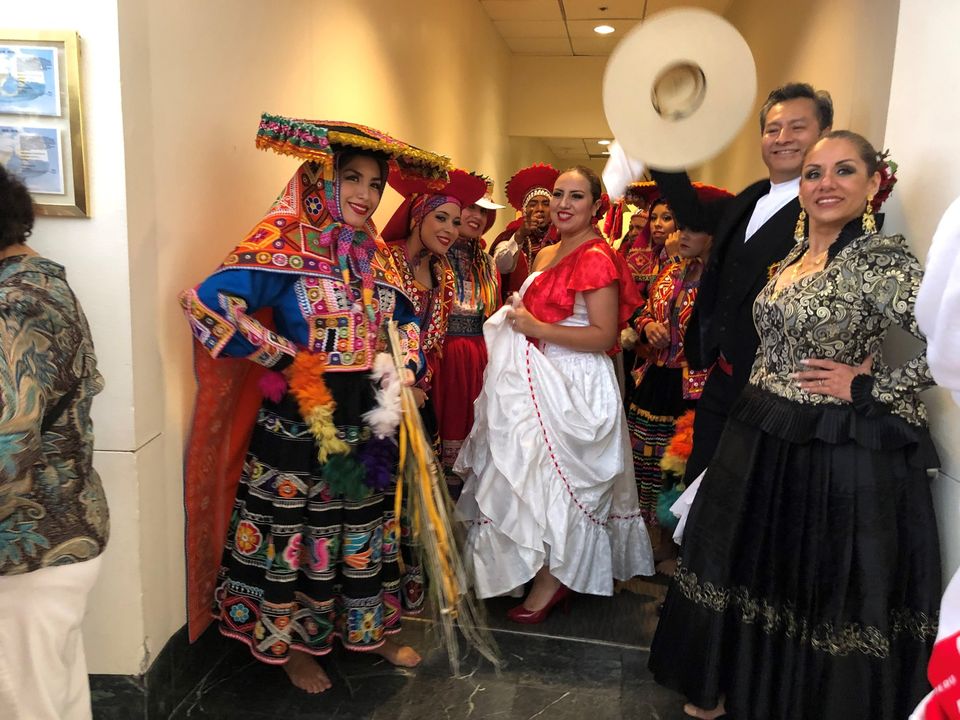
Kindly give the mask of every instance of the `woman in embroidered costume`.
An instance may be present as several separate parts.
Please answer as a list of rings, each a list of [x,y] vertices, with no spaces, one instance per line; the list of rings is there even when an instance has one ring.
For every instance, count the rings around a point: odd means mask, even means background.
[[[532,579],[534,585],[525,600],[508,614],[514,622],[542,622],[553,607],[573,592],[612,595],[613,579],[653,573],[651,546],[638,511],[626,425],[610,352],[615,349],[618,332],[638,303],[628,269],[593,224],[602,205],[599,178],[589,169],[577,167],[558,176],[549,209],[561,240],[541,253],[518,298],[492,316],[483,327],[489,356],[483,389],[475,405],[476,420],[453,469],[466,479],[457,510],[469,524],[465,564],[471,568],[478,597],[489,597],[515,591]]]
[[[401,611],[397,521],[393,514],[392,488],[397,462],[394,436],[399,420],[399,381],[385,351],[385,324],[393,318],[400,325],[410,369],[420,368],[419,329],[390,257],[370,220],[386,183],[388,165],[443,179],[446,161],[362,126],[263,116],[256,144],[306,159],[265,217],[212,275],[180,298],[203,353],[196,354],[200,387],[187,464],[188,557],[192,637],[204,628],[196,607],[214,599],[221,633],[244,641],[258,660],[283,666],[295,685],[310,692],[323,692],[331,683],[313,657],[329,653],[335,636],[348,649],[376,652],[395,664],[413,666],[420,661],[415,651],[388,638],[398,631]],[[219,572],[210,546],[226,535]],[[249,399],[254,382],[264,397]],[[235,494],[232,515],[222,505]]]
[[[402,290],[411,299],[420,328],[420,345],[426,361],[426,368],[413,389],[424,425],[436,452],[439,443],[436,410],[432,399],[433,388],[455,296],[455,275],[445,255],[458,238],[462,205],[472,203],[482,195],[486,186],[484,179],[455,168],[444,187],[431,189],[423,179],[402,176],[399,172],[392,172],[388,182],[404,199],[384,228],[383,238],[400,277]],[[404,607],[409,614],[420,614],[425,599],[423,566],[421,562],[423,549],[412,526],[410,514],[405,506],[401,515],[401,556],[404,566],[401,588]]]
[[[674,215],[665,200],[657,199],[651,205],[649,220],[649,238],[643,238],[633,244],[626,256],[626,261],[643,300],[648,297],[649,286],[657,277],[663,264],[668,258],[664,251],[668,239],[677,229]]]
[[[405,198],[384,229],[383,236],[401,277],[403,291],[412,300],[421,328],[421,349],[427,359],[427,370],[417,382],[415,391],[422,406],[431,392],[435,372],[439,364],[449,319],[456,298],[455,275],[446,255],[459,237],[462,207],[471,205],[482,197],[486,189],[486,181],[481,177],[455,168],[449,175],[449,181],[442,188],[430,190],[423,181],[403,177],[397,172],[391,173],[389,184]],[[436,434],[436,417],[431,403],[424,414],[428,430]]]
[[[461,214],[460,236],[446,254],[455,278],[455,290],[440,367],[435,377],[432,398],[437,416],[442,462],[451,496],[457,499],[463,482],[452,470],[457,455],[474,422],[473,403],[481,391],[487,354],[482,332],[483,323],[500,307],[500,277],[492,257],[484,250],[483,234],[489,231],[495,221],[496,210],[503,207],[491,201],[488,195],[463,208]]]
[[[632,441],[634,469],[641,513],[653,539],[656,561],[673,554],[671,538],[660,538],[657,516],[657,505],[662,485],[661,458],[674,433],[677,419],[686,411],[693,408],[702,391],[707,372],[689,369],[684,351],[686,330],[695,302],[705,260],[709,255],[712,237],[698,228],[686,227],[679,231],[679,261],[667,263],[650,287],[647,303],[630,321],[645,351],[641,356],[643,360],[633,373],[634,389],[628,400],[627,418]],[[729,195],[720,189],[701,185],[698,193],[705,202],[712,196]],[[669,206],[658,200],[652,208],[657,217],[673,216]]]
[[[717,718],[727,709],[738,719],[892,720],[906,717],[928,688],[924,673],[936,632],[940,577],[938,540],[927,469],[938,463],[917,393],[933,384],[923,351],[899,368],[889,368],[881,353],[888,326],[895,323],[922,340],[912,313],[923,271],[902,237],[878,234],[872,206],[881,180],[876,152],[863,137],[843,130],[827,134],[806,153],[799,185],[803,209],[797,227],[798,242],[755,301],[754,314],[761,341],[749,382],[731,412],[720,443],[691,508],[678,566],[652,646],[650,666],[657,681],[687,695],[693,703],[684,709],[694,717]]]
[[[641,181],[627,186],[627,193],[648,210],[644,213],[634,213],[628,221],[631,227],[620,246],[619,251],[625,259],[630,270],[642,301],[646,302],[648,286],[657,276],[660,268],[661,255],[667,236],[676,230],[671,212],[664,213],[662,207],[654,217],[654,202],[660,197],[654,181]]]

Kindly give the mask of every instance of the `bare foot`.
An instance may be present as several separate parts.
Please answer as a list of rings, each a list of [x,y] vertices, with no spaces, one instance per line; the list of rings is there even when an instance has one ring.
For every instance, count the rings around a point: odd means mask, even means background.
[[[412,668],[420,664],[421,660],[420,656],[412,647],[405,645],[401,645],[388,637],[382,645],[373,652],[381,656],[395,666]]]
[[[701,708],[690,703],[685,704],[683,710],[689,716],[703,720],[714,720],[723,716],[726,714],[723,697],[715,708],[708,710]]]
[[[312,694],[322,693],[330,688],[332,684],[325,672],[318,663],[314,657],[306,653],[291,648],[288,661],[282,666],[294,686]]]

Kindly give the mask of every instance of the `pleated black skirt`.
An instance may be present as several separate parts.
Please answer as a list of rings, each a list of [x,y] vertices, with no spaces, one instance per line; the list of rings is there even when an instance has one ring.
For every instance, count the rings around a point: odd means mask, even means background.
[[[848,406],[802,405],[748,386],[734,408],[689,516],[678,570],[669,591],[651,651],[650,667],[657,681],[686,695],[696,705],[710,709],[724,696],[728,712],[738,720],[904,720],[928,690],[926,667],[937,629],[941,576],[937,530],[926,467],[936,466],[936,455],[926,431],[891,415],[865,419]]]

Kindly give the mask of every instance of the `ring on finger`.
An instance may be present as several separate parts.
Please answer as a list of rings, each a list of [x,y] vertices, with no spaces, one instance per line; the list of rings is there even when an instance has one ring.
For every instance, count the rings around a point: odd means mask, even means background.
[[[819,385],[822,386],[824,385],[824,380],[822,377],[819,381]]]

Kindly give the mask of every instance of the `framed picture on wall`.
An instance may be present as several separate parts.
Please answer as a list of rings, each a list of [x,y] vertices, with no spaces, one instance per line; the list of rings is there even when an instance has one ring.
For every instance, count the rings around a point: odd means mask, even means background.
[[[89,217],[83,134],[79,64],[79,36],[72,32],[12,30],[0,29],[0,165],[22,180],[31,193],[38,215]]]

